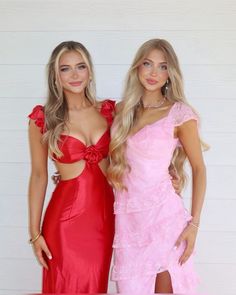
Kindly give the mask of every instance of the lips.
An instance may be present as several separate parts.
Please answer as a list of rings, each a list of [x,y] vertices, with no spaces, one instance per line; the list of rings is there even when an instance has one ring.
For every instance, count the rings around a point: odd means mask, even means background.
[[[154,85],[158,83],[158,81],[151,79],[146,79],[147,83],[151,85]]]
[[[77,87],[81,85],[83,83],[79,81],[75,81],[77,82],[69,82],[70,85],[74,87]]]

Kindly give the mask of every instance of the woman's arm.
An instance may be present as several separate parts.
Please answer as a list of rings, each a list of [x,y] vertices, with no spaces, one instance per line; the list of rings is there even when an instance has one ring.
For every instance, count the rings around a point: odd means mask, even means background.
[[[41,219],[44,201],[46,192],[48,177],[47,167],[48,149],[47,145],[42,143],[42,135],[39,128],[35,124],[33,120],[30,120],[29,127],[29,140],[31,160],[31,172],[29,184],[29,191],[28,195],[29,201],[29,231],[31,239],[35,240],[34,239],[40,232]],[[48,250],[45,241],[41,235],[33,244],[35,253],[39,261],[43,266],[47,268],[45,260],[43,259],[42,252],[43,250],[48,256],[52,256],[51,255]]]
[[[201,149],[201,145],[199,136],[198,132],[197,123],[194,119],[186,122],[177,128],[177,135],[185,151],[190,163],[192,170],[192,203],[191,214],[193,218],[191,222],[183,232],[177,241],[176,246],[178,246],[185,239],[187,243],[186,249],[180,259],[181,264],[185,262],[191,254],[193,250],[196,238],[197,232],[197,227],[200,222],[200,217],[204,199],[206,187],[206,171]]]

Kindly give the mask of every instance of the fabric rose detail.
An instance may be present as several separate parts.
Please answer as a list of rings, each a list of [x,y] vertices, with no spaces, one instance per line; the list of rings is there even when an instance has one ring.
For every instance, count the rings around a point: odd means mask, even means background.
[[[92,145],[88,147],[87,147],[85,151],[84,158],[87,162],[91,164],[95,164],[99,162],[103,159],[103,157],[102,153],[95,148],[96,147]]]

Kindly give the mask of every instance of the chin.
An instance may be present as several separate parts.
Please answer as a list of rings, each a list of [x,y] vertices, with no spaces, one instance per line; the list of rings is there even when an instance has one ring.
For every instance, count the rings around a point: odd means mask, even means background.
[[[66,89],[67,92],[74,94],[80,94],[84,92],[85,90],[85,88],[79,88],[81,89],[77,88],[79,89],[72,88],[74,89]]]
[[[157,88],[157,85],[151,86],[153,85],[144,85],[144,89],[147,91],[154,92],[158,91],[162,88],[158,86]]]

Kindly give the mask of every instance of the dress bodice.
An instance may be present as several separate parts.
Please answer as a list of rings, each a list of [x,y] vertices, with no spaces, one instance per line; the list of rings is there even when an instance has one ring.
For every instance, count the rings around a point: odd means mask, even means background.
[[[160,191],[165,191],[167,187],[170,190],[174,190],[171,182],[168,168],[171,162],[174,151],[181,144],[178,139],[174,137],[174,128],[181,125],[185,122],[191,120],[198,120],[198,116],[194,112],[189,106],[181,102],[175,102],[172,106],[167,116],[151,124],[148,124],[133,135],[128,137],[126,148],[126,158],[131,170],[126,172],[123,179],[124,183],[127,188],[127,191],[120,191],[116,192],[115,212],[126,210],[130,211],[135,210],[140,210],[140,208],[149,207],[153,206],[153,202],[160,202],[160,197],[156,199],[157,191],[159,191],[159,196],[163,195]]]
[[[58,162],[63,163],[73,163],[82,160],[86,160],[89,164],[94,164],[107,157],[109,151],[110,135],[110,128],[113,121],[114,112],[115,106],[115,101],[109,100],[105,100],[101,106],[100,112],[103,117],[107,120],[108,127],[96,143],[97,144],[87,146],[81,141],[73,136],[60,134],[60,139],[58,143],[59,148],[63,155],[60,158],[53,154],[53,159]],[[28,117],[33,120],[34,120],[35,124],[39,127],[42,134],[46,132],[45,119],[44,111],[44,107],[40,105],[36,105]]]
[[[181,145],[178,139],[174,137],[174,128],[190,120],[198,120],[197,116],[189,106],[181,102],[175,102],[172,106],[169,112],[166,116],[159,120],[147,125],[136,133],[128,138],[126,154],[127,160],[131,168],[131,175],[133,170],[134,175],[144,178],[148,177],[149,181],[147,182],[156,180],[165,176],[169,177],[168,168],[172,159],[173,153],[177,146]]]

